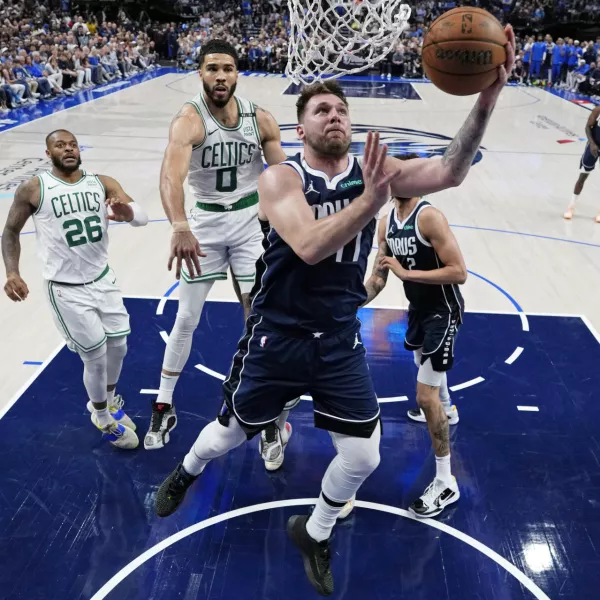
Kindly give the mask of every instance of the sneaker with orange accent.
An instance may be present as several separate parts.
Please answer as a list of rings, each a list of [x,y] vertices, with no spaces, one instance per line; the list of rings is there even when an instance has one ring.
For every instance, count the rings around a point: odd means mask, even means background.
[[[567,209],[563,215],[564,220],[571,220],[574,214],[575,206],[573,205],[569,205]]]
[[[595,218],[595,222],[598,223],[600,223],[600,212]]]

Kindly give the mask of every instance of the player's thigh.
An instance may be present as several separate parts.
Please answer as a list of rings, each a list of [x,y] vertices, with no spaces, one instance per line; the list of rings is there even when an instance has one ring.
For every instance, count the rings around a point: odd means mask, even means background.
[[[256,264],[263,251],[263,235],[258,218],[256,206],[234,212],[230,215],[232,223],[231,234],[228,240],[228,261],[234,276],[240,284],[254,284]]]
[[[51,309],[54,323],[65,339],[70,349],[79,352],[88,352],[102,346],[107,339],[97,307],[95,298],[87,286],[69,286],[57,284],[50,282],[45,282],[45,294]]]
[[[182,269],[182,278],[189,283],[195,283],[210,280],[222,280],[227,279],[228,260],[227,255],[227,238],[229,234],[227,227],[227,213],[206,211],[195,207],[191,212],[190,227],[200,246],[201,252],[206,255],[199,258],[201,274],[191,278],[185,262]]]
[[[250,438],[279,416],[286,404],[307,391],[310,374],[310,357],[306,347],[307,340],[292,338],[277,333],[264,326],[260,317],[253,315],[247,321],[245,330],[233,359],[229,375],[223,385],[226,408],[225,417],[228,413],[234,415]]]
[[[90,292],[96,300],[95,304],[107,337],[117,337],[129,335],[131,332],[129,315],[124,304],[122,294],[118,286],[114,271],[110,269],[106,276],[89,287]]]
[[[583,154],[580,160],[580,173],[584,174],[588,174],[592,172],[595,168],[598,157],[594,156],[591,151],[589,143],[587,143]]]
[[[369,438],[377,424],[380,412],[378,403],[366,358],[366,351],[363,345],[359,328],[353,328],[333,337],[319,340],[319,351],[315,370],[310,388],[314,406],[314,420],[316,426],[336,433],[359,437]]]
[[[420,315],[419,311],[409,308],[407,318],[408,322],[405,336],[404,345],[407,350],[412,351],[419,349],[423,346],[425,334],[421,325]]]
[[[455,341],[460,325],[459,313],[450,312],[448,313],[432,313],[423,315],[421,321],[422,327],[425,333],[424,341],[422,351],[422,356],[421,365],[430,359],[433,370],[437,372],[445,372],[452,368],[454,359],[454,349]]]

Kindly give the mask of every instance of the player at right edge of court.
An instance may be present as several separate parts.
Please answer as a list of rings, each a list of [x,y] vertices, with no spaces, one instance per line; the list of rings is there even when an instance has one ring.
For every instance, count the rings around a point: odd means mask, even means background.
[[[259,261],[262,271],[254,290],[251,310],[227,379],[223,385],[225,403],[217,419],[205,426],[187,455],[161,485],[156,496],[155,511],[164,518],[177,511],[189,489],[210,461],[229,452],[276,421],[287,402],[308,391],[313,399],[314,425],[330,432],[337,453],[325,472],[319,498],[311,515],[292,515],[287,522],[287,533],[301,553],[307,578],[320,595],[329,596],[334,590],[329,539],[340,512],[380,463],[380,411],[366,359],[356,312],[367,299],[364,277],[376,227],[375,217],[391,196],[412,198],[460,185],[467,174],[514,61],[515,38],[511,26],[507,26],[506,63],[498,68],[498,79],[480,94],[476,104],[441,159],[417,159],[403,162],[387,156],[387,146],[379,146],[379,133],[368,133],[364,157],[349,155],[352,127],[346,97],[338,84],[328,81],[305,87],[297,101],[297,133],[303,144],[303,152],[279,165],[268,168],[259,179],[260,206],[271,226],[267,248]]]
[[[434,517],[440,514],[446,506],[457,501],[460,496],[459,488],[451,472],[449,425],[458,423],[458,413],[449,396],[446,372],[452,368],[454,357],[454,341],[462,320],[464,302],[458,286],[466,281],[467,273],[463,257],[457,242],[443,214],[421,197],[403,198],[396,197],[392,208],[386,218],[381,219],[378,229],[378,252],[371,277],[366,283],[368,297],[367,303],[374,299],[385,287],[390,270],[403,282],[406,297],[409,301],[408,324],[405,341],[406,349],[413,352],[415,363],[419,370],[417,376],[417,398],[418,410],[408,410],[408,417],[415,421],[427,423],[436,459],[436,476],[420,498],[410,505],[409,510],[417,517]],[[403,160],[415,160],[417,155],[407,155]]]

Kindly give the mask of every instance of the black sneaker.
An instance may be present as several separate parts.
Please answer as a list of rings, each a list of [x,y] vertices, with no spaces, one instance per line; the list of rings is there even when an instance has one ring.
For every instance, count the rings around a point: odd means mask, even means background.
[[[170,432],[177,426],[177,417],[175,409],[173,405],[155,402],[152,402],[152,414],[150,427],[144,439],[144,449],[149,450],[160,449],[170,441]]]
[[[186,493],[188,489],[198,477],[188,474],[183,467],[181,462],[177,467],[162,484],[158,491],[155,502],[155,511],[158,517],[167,517],[174,513],[183,501]]]
[[[334,588],[333,578],[330,565],[331,561],[329,540],[318,542],[311,538],[306,529],[306,524],[310,516],[302,515],[295,515],[290,517],[287,523],[287,534],[301,552],[303,559],[305,572],[310,582],[319,594],[323,596],[329,596],[333,594]]]

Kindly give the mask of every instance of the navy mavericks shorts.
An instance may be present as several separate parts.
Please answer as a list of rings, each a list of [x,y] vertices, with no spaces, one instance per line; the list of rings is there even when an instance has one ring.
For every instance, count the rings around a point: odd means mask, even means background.
[[[417,310],[409,308],[408,315],[408,325],[404,345],[407,350],[411,351],[422,349],[421,365],[429,358],[434,371],[442,372],[452,369],[454,358],[454,348],[455,338],[462,321],[462,316],[458,308],[453,312],[443,312],[437,313],[426,311]]]
[[[288,402],[308,392],[312,396],[315,426],[329,431],[369,439],[378,423],[380,411],[366,360],[366,351],[362,342],[359,321],[344,329],[329,333],[295,332],[291,335],[277,330],[264,322],[261,316],[253,314],[247,320],[245,333],[238,345],[229,376],[223,385],[225,404],[219,416],[220,423],[226,425],[233,414],[250,439],[278,417]]]
[[[580,161],[580,173],[591,173],[594,169],[598,158],[593,155],[590,149],[589,143],[586,143],[585,149]]]

